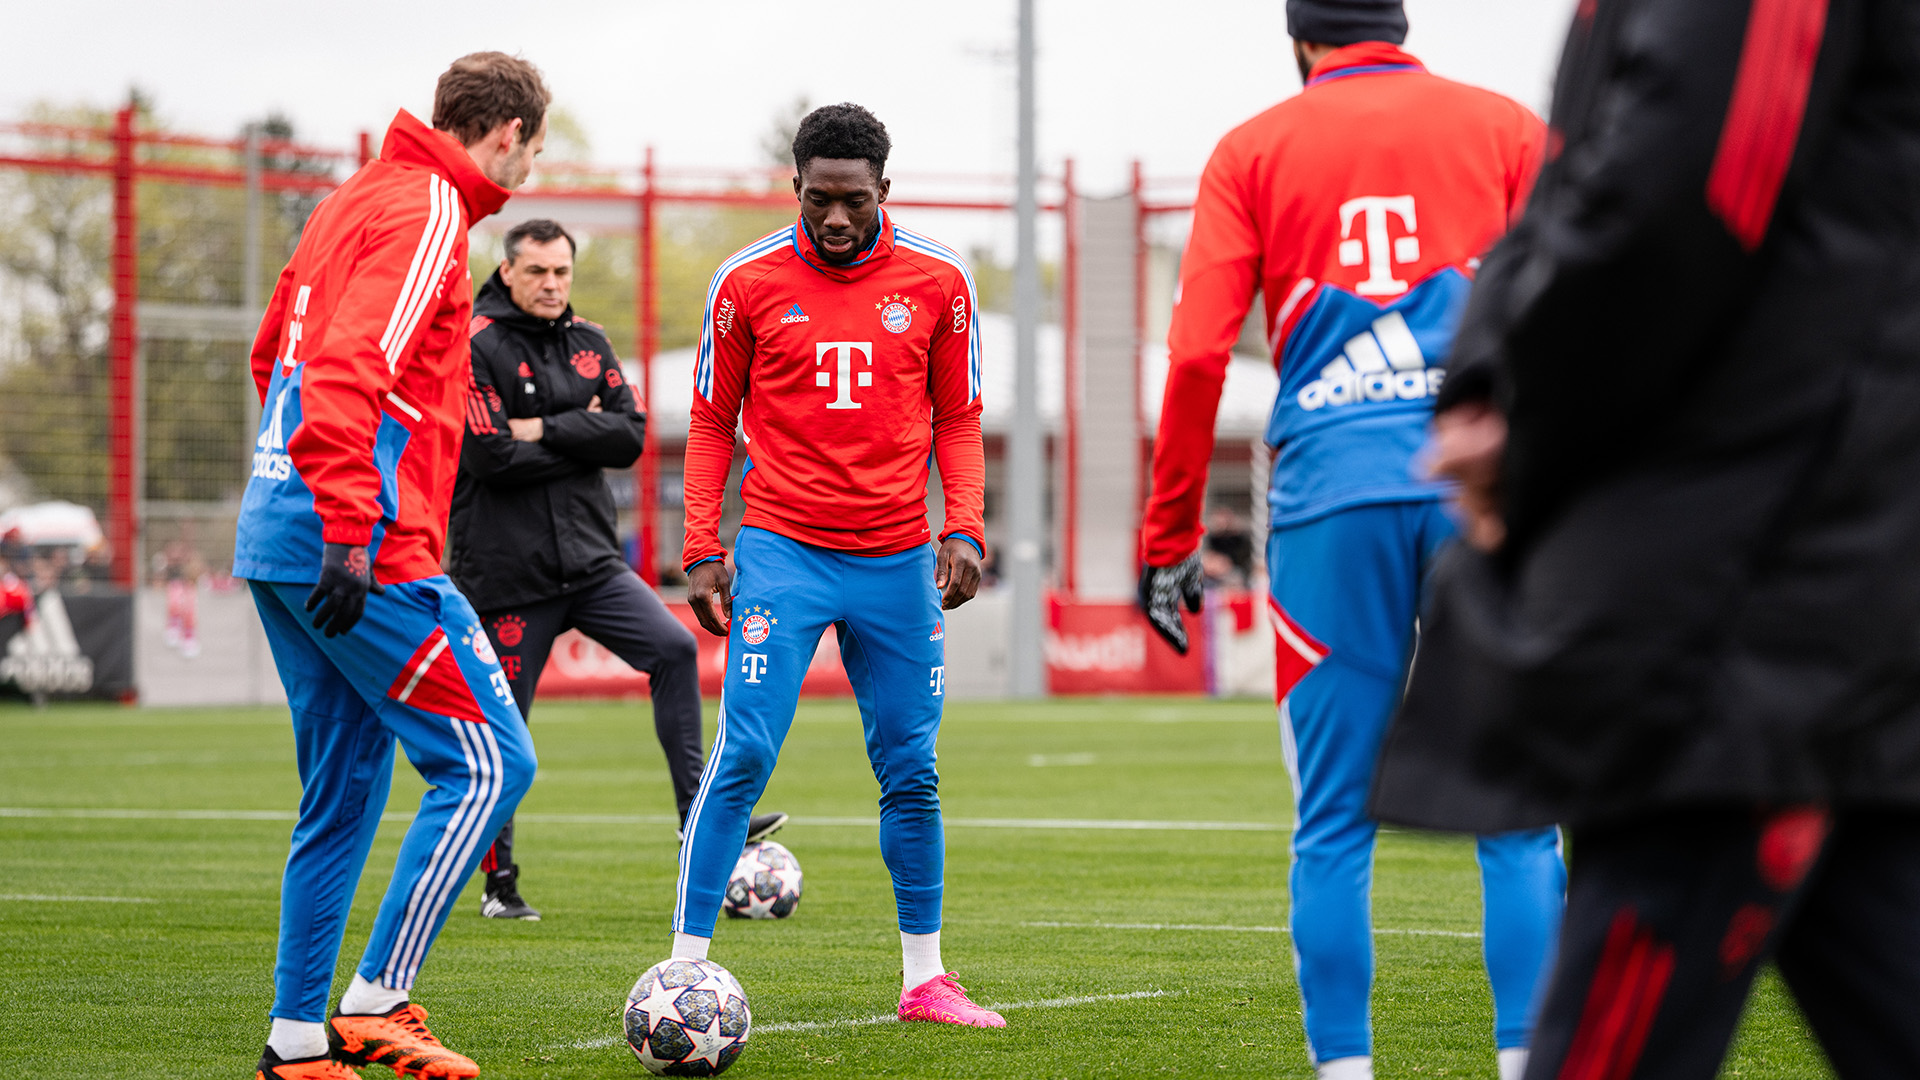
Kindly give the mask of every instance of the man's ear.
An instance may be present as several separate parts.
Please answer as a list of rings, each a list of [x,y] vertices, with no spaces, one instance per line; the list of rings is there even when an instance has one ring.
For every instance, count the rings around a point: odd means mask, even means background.
[[[802,189],[802,178],[797,171],[792,180],[793,189],[797,199],[801,195]]]
[[[507,277],[512,265],[511,261],[503,258],[499,265],[499,272],[504,280]]]
[[[878,202],[883,203],[886,201],[890,192],[890,178],[882,177],[879,182],[878,189]]]
[[[502,154],[511,153],[519,143],[519,135],[524,123],[522,118],[516,117],[505,123],[503,135],[497,149]]]

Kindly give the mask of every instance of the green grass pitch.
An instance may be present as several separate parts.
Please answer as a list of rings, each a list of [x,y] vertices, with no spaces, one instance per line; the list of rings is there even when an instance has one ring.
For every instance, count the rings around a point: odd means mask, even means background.
[[[795,815],[782,836],[806,868],[805,896],[794,918],[778,923],[722,922],[712,952],[748,989],[756,1030],[730,1076],[1077,1077],[1309,1077],[1285,926],[1288,798],[1271,705],[1254,702],[1107,700],[949,706],[940,746],[948,845],[944,957],[977,999],[1006,1011],[1004,1032],[850,1021],[889,1014],[897,998],[899,960],[889,882],[876,848],[875,787],[850,701],[804,704],[763,805]],[[9,1077],[248,1077],[266,1033],[279,878],[298,790],[284,709],[177,710],[0,705],[0,1071]],[[489,1080],[644,1076],[620,1037],[619,1009],[632,980],[667,953],[676,853],[669,790],[646,704],[553,704],[539,706],[532,726],[543,767],[519,819],[523,893],[547,918],[537,925],[483,920],[470,883],[414,990],[444,1040],[478,1060]],[[1457,837],[1394,832],[1382,838],[1376,863],[1376,1065],[1382,1077],[1492,1077],[1491,1008],[1479,961],[1477,876],[1469,842]],[[1753,1002],[1725,1075],[1779,1078],[1830,1076],[1778,980],[1767,978]],[[421,782],[401,757],[390,810],[357,897],[334,993],[349,979]],[[1244,828],[1118,829],[1044,824],[1048,820],[1233,823]]]

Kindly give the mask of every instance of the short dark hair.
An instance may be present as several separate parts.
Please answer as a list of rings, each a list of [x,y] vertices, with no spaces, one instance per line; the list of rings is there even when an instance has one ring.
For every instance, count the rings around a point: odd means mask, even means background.
[[[885,126],[867,109],[853,103],[842,103],[814,109],[799,123],[792,145],[796,170],[803,171],[807,163],[816,158],[837,159],[864,159],[870,164],[876,179],[883,176],[891,145]]]
[[[451,134],[464,145],[472,145],[501,124],[519,117],[523,122],[518,138],[523,145],[541,130],[551,97],[538,71],[530,62],[495,51],[469,53],[454,62],[437,82],[431,126]]]
[[[529,240],[535,243],[544,244],[563,237],[568,241],[570,254],[577,255],[577,244],[569,232],[559,222],[549,219],[530,219],[514,226],[507,231],[503,239],[504,257],[509,264],[515,261],[522,243]]]

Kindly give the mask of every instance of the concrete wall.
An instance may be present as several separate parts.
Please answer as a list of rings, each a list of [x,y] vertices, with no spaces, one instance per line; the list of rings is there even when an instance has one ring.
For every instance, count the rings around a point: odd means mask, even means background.
[[[1083,200],[1081,218],[1080,334],[1082,339],[1081,412],[1077,477],[1079,534],[1076,574],[1079,597],[1095,601],[1121,600],[1133,596],[1136,580],[1136,542],[1141,485],[1139,455],[1140,421],[1138,373],[1139,344],[1135,322],[1135,203],[1130,196]]]

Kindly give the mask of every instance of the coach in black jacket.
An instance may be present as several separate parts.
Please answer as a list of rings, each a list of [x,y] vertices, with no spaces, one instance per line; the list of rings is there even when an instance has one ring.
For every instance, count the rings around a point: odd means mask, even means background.
[[[1758,964],[1774,957],[1841,1076],[1920,1076],[1920,547],[1920,5],[1907,0],[1589,0],[1580,4],[1558,81],[1548,161],[1523,222],[1488,256],[1466,314],[1435,423],[1437,469],[1461,481],[1468,539],[1440,562],[1407,700],[1383,754],[1373,806],[1388,821],[1482,832],[1570,821],[1576,842],[1561,959],[1527,1076],[1713,1076]]]
[[[646,419],[602,329],[574,314],[569,303],[574,240],[555,221],[533,220],[514,226],[504,237],[505,260],[476,297],[471,333],[473,381],[450,522],[449,573],[478,611],[525,717],[555,637],[576,627],[649,676],[655,723],[682,820],[691,802],[703,763],[696,641],[627,565],[617,543],[615,506],[602,468],[630,468],[641,454]],[[539,919],[520,896],[509,821],[482,863],[487,878],[481,913],[498,918]]]

